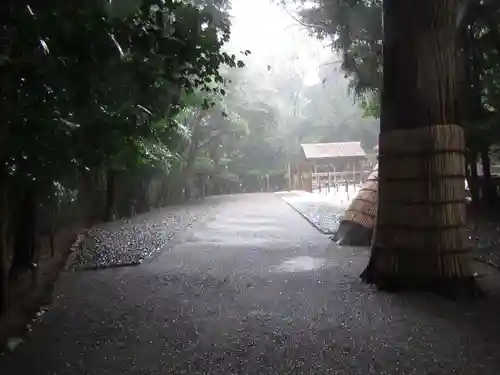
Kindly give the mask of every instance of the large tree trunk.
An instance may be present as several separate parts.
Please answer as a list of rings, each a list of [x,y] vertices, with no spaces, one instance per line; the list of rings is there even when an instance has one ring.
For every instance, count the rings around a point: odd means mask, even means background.
[[[469,245],[465,230],[466,211],[464,182],[465,178],[465,143],[462,128],[458,125],[457,106],[457,77],[456,73],[457,41],[456,17],[458,0],[385,0],[384,5],[384,88],[382,96],[382,105],[379,164],[379,206],[369,264],[361,276],[365,281],[387,288],[422,288],[437,291],[442,288],[455,290],[456,285],[473,285],[468,253]]]

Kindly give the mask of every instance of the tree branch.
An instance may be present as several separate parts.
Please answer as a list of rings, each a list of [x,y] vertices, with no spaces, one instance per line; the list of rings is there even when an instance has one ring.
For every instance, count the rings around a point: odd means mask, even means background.
[[[205,147],[209,145],[214,141],[227,132],[219,131],[221,132],[219,132],[203,142],[202,142],[195,146],[195,152],[197,152]]]
[[[325,24],[310,24],[305,22],[301,20],[295,16],[284,6],[284,9],[291,18],[301,25],[308,28],[312,28],[320,30],[325,32],[329,32],[332,30]]]
[[[338,61],[327,62],[319,65],[322,66],[331,65],[335,64],[342,63],[342,60],[336,60]]]

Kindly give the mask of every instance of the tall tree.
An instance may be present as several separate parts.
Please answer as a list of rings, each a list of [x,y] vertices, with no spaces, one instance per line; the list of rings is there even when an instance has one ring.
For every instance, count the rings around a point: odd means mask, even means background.
[[[486,203],[485,207],[491,209],[498,200],[490,169],[492,149],[494,145],[499,143],[500,137],[497,130],[498,116],[498,106],[485,104],[494,101],[494,92],[491,88],[498,85],[488,72],[499,61],[498,48],[500,37],[498,26],[500,22],[500,2],[493,0],[469,0],[460,3],[457,19],[457,27],[461,30],[462,54],[459,61],[462,66],[462,90],[461,117],[466,134],[468,179],[474,203],[480,203],[479,198]],[[307,3],[300,13],[301,17],[298,21],[307,26],[319,37],[332,39],[332,47],[342,55],[342,66],[350,80],[350,84],[356,93],[361,105],[369,116],[380,117],[380,99],[382,63],[381,54],[382,25],[380,0],[313,0],[312,2],[301,0],[302,4]],[[481,160],[483,174],[482,181],[478,180],[477,159]],[[299,0],[282,0],[283,2],[292,1],[296,2]]]
[[[181,93],[204,89],[220,93],[218,88],[209,87],[208,82],[221,79],[218,68],[223,64],[236,66],[235,58],[220,50],[229,37],[229,23],[222,18],[216,23],[211,23],[214,17],[203,5],[196,6],[188,2],[153,0],[119,2],[123,9],[118,9],[99,0],[69,5],[59,0],[51,0],[48,5],[30,4],[24,1],[7,3],[0,6],[0,18],[4,25],[0,31],[0,41],[2,45],[0,103],[10,109],[2,119],[0,143],[0,188],[7,191],[8,199],[0,205],[12,202],[19,207],[8,207],[14,234],[14,254],[10,271],[12,277],[33,266],[39,231],[37,227],[41,205],[53,195],[54,184],[64,181],[76,188],[80,176],[107,174],[107,190],[106,219],[110,219],[114,207],[115,175],[144,167],[167,167],[173,156],[179,125],[172,119],[183,106]]]
[[[384,4],[384,67],[381,122],[379,175],[379,201],[378,214],[369,263],[362,275],[363,279],[380,287],[422,287],[434,290],[439,288],[452,289],[462,285],[471,285],[472,275],[467,254],[469,246],[465,228],[466,213],[463,183],[465,176],[464,153],[465,149],[464,132],[459,123],[457,103],[457,15],[459,0],[414,0],[410,1],[386,0]]]
[[[332,47],[341,57],[341,66],[345,73],[345,77],[349,79],[350,88],[361,101],[361,105],[369,107],[367,113],[372,114],[370,110],[372,102],[378,98],[382,82],[382,43],[381,0],[315,0],[311,2],[303,0],[280,0],[285,4],[291,1],[309,5],[299,11],[300,18],[298,20],[320,39],[330,39]]]

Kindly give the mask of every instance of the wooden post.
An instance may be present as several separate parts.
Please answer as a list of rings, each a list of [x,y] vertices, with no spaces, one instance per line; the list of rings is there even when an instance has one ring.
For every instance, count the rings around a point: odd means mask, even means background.
[[[291,165],[292,164],[288,163],[288,191],[291,191],[292,189],[292,178]]]
[[[301,190],[302,188],[301,170],[300,166],[297,166],[296,171],[296,185],[294,185],[293,189],[296,190]]]
[[[310,169],[311,179],[311,188],[313,191],[314,187],[314,183],[315,181],[316,185],[319,189],[320,191],[319,181],[318,183],[317,167],[315,164],[311,170]]]
[[[356,182],[356,161],[353,161],[353,183],[355,186]]]
[[[336,191],[338,192],[338,186],[337,179],[336,170],[334,166],[334,170],[333,174],[334,172],[333,180],[333,184]]]
[[[309,179],[310,183],[308,189],[308,191],[312,193],[313,192],[312,179],[312,172],[313,171],[309,170]]]
[[[328,175],[328,193],[330,193],[331,185],[332,184],[331,173],[330,169],[329,168]]]

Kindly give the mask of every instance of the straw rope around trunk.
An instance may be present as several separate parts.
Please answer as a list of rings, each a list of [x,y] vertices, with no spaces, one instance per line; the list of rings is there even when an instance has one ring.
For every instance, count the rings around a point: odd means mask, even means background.
[[[463,129],[456,125],[436,125],[415,129],[391,131],[380,135],[379,189],[378,193],[379,207],[372,248],[370,263],[363,275],[365,279],[382,280],[419,284],[431,283],[445,280],[470,278],[472,274],[468,258],[469,243],[465,230],[466,214],[464,181],[465,177],[465,160],[463,154],[465,147]]]
[[[354,199],[349,205],[344,214],[334,239],[342,245],[361,246],[369,246],[371,241],[372,233],[376,218],[377,204],[378,174],[378,166],[376,166],[362,186]]]

